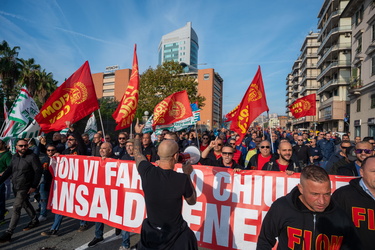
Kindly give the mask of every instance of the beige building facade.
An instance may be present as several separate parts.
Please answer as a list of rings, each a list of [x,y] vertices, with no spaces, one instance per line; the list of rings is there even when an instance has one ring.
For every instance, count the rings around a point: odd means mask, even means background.
[[[371,0],[350,0],[342,14],[343,17],[348,18],[352,20],[352,32],[351,53],[352,57],[351,64],[351,74],[349,90],[350,108],[350,131],[353,136],[359,136],[362,138],[368,136],[375,136],[375,3]]]

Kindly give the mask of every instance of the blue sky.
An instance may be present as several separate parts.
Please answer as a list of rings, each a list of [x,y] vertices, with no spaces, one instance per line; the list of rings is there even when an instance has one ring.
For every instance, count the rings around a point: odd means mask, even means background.
[[[305,36],[311,31],[317,31],[318,13],[324,0],[237,0],[230,1],[218,0],[192,0],[188,1],[152,0],[66,0],[62,1],[48,0],[1,0],[0,9],[0,40],[5,40],[12,46],[21,46],[19,57],[26,59],[33,58],[48,72],[52,72],[60,84],[88,59],[92,73],[103,72],[106,66],[119,65],[121,69],[131,68],[133,47],[136,42],[140,73],[150,67],[155,68],[157,64],[158,46],[162,36],[183,26],[190,21],[199,38],[199,63],[207,63],[198,68],[214,68],[224,80],[223,114],[227,113],[240,102],[259,66],[261,66],[268,104],[271,113],[285,114],[285,98],[286,78],[299,54]]]

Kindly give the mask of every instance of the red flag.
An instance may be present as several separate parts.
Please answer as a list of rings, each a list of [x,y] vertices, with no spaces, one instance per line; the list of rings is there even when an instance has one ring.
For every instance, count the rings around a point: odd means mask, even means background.
[[[39,124],[43,132],[59,131],[67,127],[65,121],[69,121],[73,124],[98,109],[99,107],[92,78],[88,61],[86,61],[83,65],[60,86],[51,95],[41,109],[39,114],[34,118]]]
[[[136,44],[134,47],[134,54],[133,59],[132,72],[127,88],[123,97],[119,105],[115,111],[112,116],[115,120],[117,124],[115,130],[118,130],[126,128],[130,126],[133,120],[136,113],[138,103],[139,93],[139,78],[138,63],[136,51]]]
[[[227,118],[226,122],[232,121],[236,114],[238,110],[239,106],[238,104],[234,109],[224,116]]]
[[[290,111],[295,118],[299,118],[307,116],[315,116],[316,114],[316,95],[315,93],[303,97],[298,99],[292,103],[289,107]]]
[[[187,118],[193,116],[192,110],[190,106],[190,103],[187,92],[186,90],[174,93],[166,98],[161,102],[155,106],[154,111],[153,118],[153,122],[152,126],[161,125],[171,124],[173,123]]]
[[[251,124],[257,117],[265,111],[269,111],[267,104],[262,77],[260,66],[259,65],[257,72],[252,81],[242,100],[236,113],[233,118],[231,123],[230,130],[237,132],[240,136],[238,143],[242,142],[243,138]]]

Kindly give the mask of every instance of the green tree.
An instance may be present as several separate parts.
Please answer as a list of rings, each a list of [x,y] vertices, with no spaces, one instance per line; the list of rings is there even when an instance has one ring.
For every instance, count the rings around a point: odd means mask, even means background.
[[[155,106],[169,95],[179,91],[186,90],[188,94],[191,103],[198,102],[200,108],[204,106],[205,97],[198,95],[197,90],[198,83],[195,78],[183,72],[183,67],[176,62],[170,61],[169,62],[165,62],[161,65],[158,65],[156,69],[148,68],[140,77],[140,86],[139,99],[137,113],[137,117],[141,117],[145,111],[153,112]]]
[[[16,83],[19,75],[19,65],[17,60],[18,56],[18,52],[21,48],[17,46],[11,48],[5,40],[0,43],[0,86],[2,90],[2,98],[6,97],[9,102],[14,100],[17,94],[18,90],[16,87]]]
[[[53,80],[53,73],[48,73],[38,64],[36,64],[35,59],[31,58],[26,60],[18,57],[18,52],[21,48],[17,46],[11,48],[5,40],[0,43],[0,95],[1,103],[5,97],[8,101],[7,106],[10,107],[10,103],[14,101],[21,87],[25,85],[39,107],[43,105],[47,98],[57,87],[57,81]]]

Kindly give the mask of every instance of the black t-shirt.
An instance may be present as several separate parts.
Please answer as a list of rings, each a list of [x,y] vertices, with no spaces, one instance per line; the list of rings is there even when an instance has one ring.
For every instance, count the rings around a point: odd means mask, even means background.
[[[139,163],[138,171],[142,180],[142,186],[145,196],[145,200],[147,212],[147,216],[151,224],[155,227],[160,227],[169,230],[174,229],[181,226],[184,221],[181,214],[182,208],[182,196],[187,198],[192,196],[193,192],[189,177],[188,175],[171,170],[165,170],[153,165],[147,161],[143,161]]]

